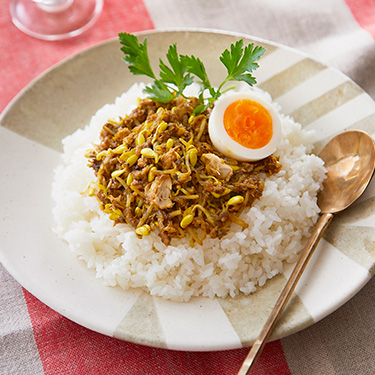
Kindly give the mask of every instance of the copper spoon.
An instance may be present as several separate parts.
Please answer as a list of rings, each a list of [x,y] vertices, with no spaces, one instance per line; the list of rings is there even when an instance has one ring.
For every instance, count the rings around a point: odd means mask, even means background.
[[[307,245],[302,251],[298,261],[271,313],[242,365],[238,375],[249,374],[265,345],[267,340],[292,294],[298,282],[321,238],[323,233],[331,221],[335,213],[342,211],[353,203],[364,191],[370,182],[375,166],[375,144],[373,139],[366,133],[362,131],[352,130],[340,134],[333,138],[322,150],[319,155],[324,160],[327,171],[327,177],[318,196],[318,204],[321,210],[321,214]]]

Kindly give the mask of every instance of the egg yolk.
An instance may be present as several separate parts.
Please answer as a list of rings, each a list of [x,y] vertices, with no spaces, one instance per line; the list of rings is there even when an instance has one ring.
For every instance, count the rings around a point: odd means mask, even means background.
[[[235,141],[247,148],[254,149],[258,149],[267,145],[271,140],[273,135],[272,118],[268,111],[260,104],[250,99],[240,99],[230,104],[225,110],[223,119],[224,127],[230,137]]]

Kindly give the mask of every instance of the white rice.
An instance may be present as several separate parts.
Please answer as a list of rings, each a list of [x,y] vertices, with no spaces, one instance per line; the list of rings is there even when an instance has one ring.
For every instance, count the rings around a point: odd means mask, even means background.
[[[192,296],[225,297],[252,293],[269,279],[283,271],[283,262],[294,262],[318,216],[319,210],[315,199],[325,175],[325,169],[321,159],[312,154],[312,133],[304,130],[289,117],[280,115],[282,120],[283,139],[276,153],[280,158],[282,169],[277,175],[266,178],[263,195],[251,208],[244,211],[241,218],[250,224],[244,231],[234,224],[231,232],[220,240],[207,238],[202,246],[189,247],[189,239],[173,239],[170,247],[163,244],[156,232],[139,240],[132,229],[124,224],[114,226],[112,221],[100,209],[96,198],[81,194],[95,177],[84,156],[85,151],[98,141],[101,128],[108,119],[123,116],[136,106],[137,98],[142,96],[142,85],[137,84],[117,99],[114,104],[106,105],[95,114],[86,128],[78,130],[63,140],[64,151],[61,165],[56,169],[52,192],[56,205],[53,212],[56,221],[55,230],[59,237],[67,241],[72,252],[80,259],[87,263],[87,267],[94,270],[97,278],[101,278],[106,285],[113,286],[118,285],[124,289],[141,287],[153,295],[173,300],[188,301]],[[271,96],[258,90],[270,102]],[[273,103],[279,111],[277,104]]]

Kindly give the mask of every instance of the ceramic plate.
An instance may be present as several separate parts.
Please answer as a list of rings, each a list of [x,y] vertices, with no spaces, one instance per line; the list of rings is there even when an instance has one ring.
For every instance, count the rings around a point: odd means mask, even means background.
[[[144,78],[131,75],[122,60],[117,39],[93,47],[63,62],[46,72],[22,91],[5,110],[1,118],[0,137],[1,162],[0,207],[0,260],[16,280],[45,304],[70,319],[92,330],[128,341],[156,347],[184,350],[219,350],[250,346],[261,328],[286,280],[289,271],[270,280],[252,296],[222,299],[197,298],[188,303],[168,302],[137,290],[129,291],[103,286],[93,273],[72,255],[66,244],[58,239],[53,232],[51,186],[54,168],[60,163],[61,139],[88,123],[91,116],[106,103],[110,103],[136,81]],[[316,147],[317,152],[328,139],[337,133],[350,128],[362,129],[374,136],[375,130],[375,104],[369,96],[346,76],[288,47],[242,35],[199,30],[142,32],[141,37],[147,37],[150,57],[154,65],[172,42],[177,42],[180,53],[197,55],[203,60],[214,84],[218,83],[224,73],[218,58],[223,50],[236,40],[244,37],[246,44],[253,41],[266,47],[267,51],[256,74],[259,86],[270,93],[282,107],[282,112],[292,116],[306,128],[316,129],[319,137]],[[334,311],[359,291],[374,274],[375,254],[375,188],[373,182],[364,195],[356,204],[334,219],[314,255],[272,337],[281,338],[311,325]]]

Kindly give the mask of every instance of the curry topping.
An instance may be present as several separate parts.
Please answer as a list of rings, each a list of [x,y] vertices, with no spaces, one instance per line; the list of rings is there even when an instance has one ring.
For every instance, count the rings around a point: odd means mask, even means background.
[[[109,121],[104,125],[100,135],[100,142],[85,154],[89,159],[89,166],[94,169],[97,179],[88,193],[97,197],[103,210],[115,224],[126,223],[133,227],[138,236],[148,235],[153,231],[158,231],[163,243],[169,245],[172,238],[180,238],[189,235],[191,242],[201,244],[207,235],[213,238],[220,238],[229,232],[231,224],[235,223],[244,229],[249,225],[238,217],[244,209],[261,197],[264,185],[264,177],[278,172],[281,167],[277,157],[271,156],[256,162],[242,162],[228,158],[221,154],[213,147],[208,134],[208,121],[212,106],[199,114],[194,113],[195,108],[201,104],[198,98],[184,98],[180,96],[167,103],[163,103],[148,99],[140,100],[138,107],[129,115],[117,121]]]

